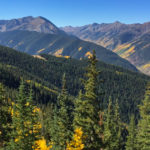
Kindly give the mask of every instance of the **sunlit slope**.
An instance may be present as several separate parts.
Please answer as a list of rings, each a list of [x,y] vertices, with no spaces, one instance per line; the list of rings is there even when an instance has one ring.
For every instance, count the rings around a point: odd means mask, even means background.
[[[123,44],[116,47],[113,51],[119,55],[123,58],[127,59],[129,61],[133,64],[138,67],[138,69],[145,73],[150,75],[150,33],[146,33],[148,34],[145,34],[136,40],[134,40],[129,43]]]

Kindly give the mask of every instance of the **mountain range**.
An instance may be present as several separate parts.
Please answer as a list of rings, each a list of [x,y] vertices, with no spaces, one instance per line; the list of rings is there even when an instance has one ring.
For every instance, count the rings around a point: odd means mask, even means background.
[[[141,24],[138,23],[134,24],[124,24],[117,21],[117,22],[107,24],[105,23],[100,24],[96,23],[79,27],[75,27],[69,26],[61,28],[62,30],[71,35],[74,35],[78,37],[83,40],[93,42],[106,48],[116,53],[129,61],[138,68],[138,69],[147,74],[150,74],[150,43],[149,45],[150,37],[150,22],[145,23]]]
[[[93,49],[95,49],[97,56],[98,59],[104,62],[111,64],[116,65],[135,71],[137,71],[136,67],[135,67],[127,61],[128,60],[123,59],[113,52],[101,46],[91,42],[85,41],[82,40],[74,36],[70,35],[69,35],[57,27],[52,23],[46,19],[42,17],[38,17],[34,18],[29,16],[30,17],[19,18],[21,19],[4,20],[0,21],[0,44],[6,46],[13,48],[20,51],[25,52],[32,55],[38,55],[42,53],[56,55],[54,56],[60,57],[64,57],[68,58],[73,57],[73,58],[82,59],[88,57],[90,57]]]

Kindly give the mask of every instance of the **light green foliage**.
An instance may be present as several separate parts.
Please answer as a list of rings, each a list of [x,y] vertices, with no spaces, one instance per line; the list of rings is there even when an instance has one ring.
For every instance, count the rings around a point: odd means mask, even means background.
[[[128,127],[128,133],[126,145],[126,150],[136,150],[136,130],[135,119],[133,115],[131,117],[130,123]]]

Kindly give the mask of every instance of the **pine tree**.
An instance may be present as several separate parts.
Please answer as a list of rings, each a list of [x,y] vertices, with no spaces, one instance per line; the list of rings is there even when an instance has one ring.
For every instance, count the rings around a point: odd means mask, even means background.
[[[96,58],[95,51],[93,51],[93,55],[89,58],[90,63],[88,67],[88,70],[86,75],[87,79],[88,80],[84,81],[84,87],[85,91],[84,94],[80,91],[78,98],[76,100],[75,104],[74,117],[74,121],[73,123],[74,129],[81,128],[83,129],[83,132],[85,137],[84,146],[85,144],[85,149],[92,150],[96,150],[100,148],[101,141],[100,136],[99,116],[99,107],[97,95],[97,80],[98,72],[96,69],[96,62],[97,62]]]
[[[119,108],[118,101],[116,101],[115,107],[112,106],[112,102],[110,98],[109,101],[107,112],[105,114],[106,117],[105,118],[106,121],[104,121],[104,149],[109,150],[120,150],[122,142],[121,139],[121,124],[119,112]]]
[[[12,126],[11,139],[9,144],[7,148],[9,150],[27,150],[25,149],[32,150],[34,146],[35,148],[35,141],[39,140],[41,138],[40,134],[41,126],[38,115],[39,109],[35,106],[33,105],[32,96],[32,90],[30,90],[29,97],[25,89],[25,86],[23,80],[19,88],[19,92],[17,98],[17,99],[14,104],[13,102],[12,117]]]
[[[3,86],[0,82],[0,144],[2,147],[7,144],[7,141],[8,143],[10,136],[9,138],[9,133],[11,130],[10,126],[11,120],[11,114],[9,110],[10,110],[11,105],[9,99],[8,100],[5,96],[5,91]]]
[[[62,90],[60,94],[57,99],[58,103],[58,105],[59,106],[55,107],[53,122],[51,131],[52,141],[54,144],[53,143],[53,148],[56,150],[64,150],[66,149],[67,141],[68,143],[71,138],[72,132],[72,128],[71,107],[71,103],[66,87],[66,82],[65,75],[64,73],[62,80]]]
[[[105,146],[104,145],[104,149],[107,149],[105,150],[109,149],[111,150],[112,146],[112,143],[114,139],[113,140],[113,135],[112,131],[114,127],[113,118],[114,120],[113,116],[114,118],[113,113],[114,113],[113,111],[112,102],[110,98],[109,100],[108,107],[106,112],[105,113],[104,129],[103,142]]]
[[[116,149],[114,150],[120,150],[120,148],[121,148],[123,143],[121,133],[122,128],[120,116],[119,109],[118,99],[117,98],[114,109],[115,110],[114,113],[114,134],[113,138],[115,139],[113,147]]]
[[[132,115],[130,121],[130,123],[128,129],[128,133],[126,145],[126,150],[136,150],[136,128],[134,115]]]
[[[139,107],[141,119],[139,121],[137,131],[137,150],[148,150],[150,147],[150,84],[149,82],[146,90],[145,97],[143,101],[143,105],[140,105]]]

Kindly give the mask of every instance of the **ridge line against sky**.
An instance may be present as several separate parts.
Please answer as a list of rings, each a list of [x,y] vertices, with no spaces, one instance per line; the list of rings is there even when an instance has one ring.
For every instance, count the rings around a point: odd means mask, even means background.
[[[59,27],[62,26],[80,26],[88,24],[97,23],[111,23],[117,21],[128,24],[139,23],[149,22],[150,20],[150,10],[149,8],[150,4],[150,0],[95,0],[28,0],[24,1],[20,0],[1,0],[0,3],[0,20],[6,20],[28,16],[41,16],[48,19],[49,20]]]

